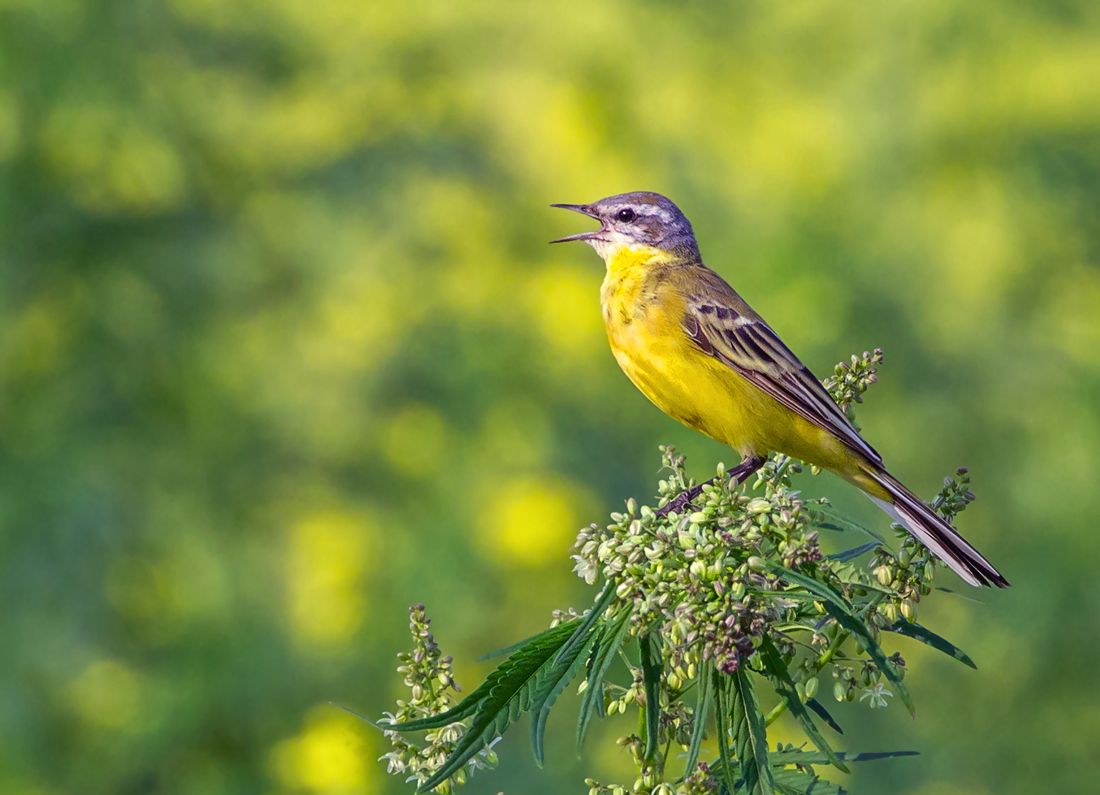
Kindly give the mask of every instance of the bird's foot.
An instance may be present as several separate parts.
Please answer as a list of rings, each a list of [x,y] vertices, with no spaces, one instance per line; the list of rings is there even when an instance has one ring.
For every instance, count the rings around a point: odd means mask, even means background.
[[[663,516],[673,512],[678,513],[682,513],[686,507],[690,505],[692,500],[699,496],[702,492],[704,487],[713,482],[714,478],[684,491],[678,495],[656,511],[657,516]]]
[[[695,486],[682,492],[656,511],[657,516],[664,516],[674,512],[680,514],[690,505],[692,501],[702,493],[704,487],[714,482],[715,477],[703,483]],[[763,465],[765,459],[758,456],[751,456],[742,460],[738,466],[728,472],[729,482],[739,484],[744,482]]]

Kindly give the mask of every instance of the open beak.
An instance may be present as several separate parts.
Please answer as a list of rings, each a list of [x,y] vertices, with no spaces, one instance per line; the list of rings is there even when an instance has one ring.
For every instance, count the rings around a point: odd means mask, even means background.
[[[586,232],[574,234],[550,241],[550,243],[557,243],[575,241],[584,241],[594,239],[603,231],[602,225],[600,229],[590,232]],[[569,210],[583,214],[593,218],[598,218],[598,216],[589,205],[556,203],[549,206]]]

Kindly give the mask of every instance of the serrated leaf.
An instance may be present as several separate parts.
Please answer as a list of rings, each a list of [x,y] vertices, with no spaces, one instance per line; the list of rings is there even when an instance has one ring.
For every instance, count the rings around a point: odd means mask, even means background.
[[[544,739],[546,723],[553,705],[560,694],[575,677],[583,665],[600,629],[597,624],[590,632],[588,637],[574,650],[563,656],[555,656],[552,664],[541,669],[537,677],[537,682],[529,708],[532,712],[531,739],[533,753],[537,766],[542,767],[544,759]]]
[[[712,673],[716,704],[717,743],[719,754],[719,765],[727,793],[731,795],[737,792],[737,769],[735,765],[735,754],[731,752],[730,746],[731,738],[731,717],[732,713],[731,696],[732,685],[730,678],[715,671]]]
[[[615,595],[615,587],[614,582],[609,580],[591,608],[577,626],[573,634],[559,650],[557,656],[562,657],[571,653],[588,638],[589,631],[602,616]]]
[[[870,551],[883,545],[878,541],[872,541],[835,553],[829,555],[828,558],[838,562],[847,562],[853,560]]]
[[[699,673],[697,680],[697,700],[693,718],[694,723],[686,760],[684,776],[688,776],[692,774],[697,765],[703,738],[705,734],[707,721],[713,700],[712,689],[712,678],[707,665],[707,669]]]
[[[606,674],[624,640],[629,628],[630,610],[624,610],[622,615],[603,624],[600,636],[591,652],[587,677],[587,687],[582,696],[579,715],[576,741],[579,754],[593,713],[602,710],[603,698],[603,681]]]
[[[844,772],[850,772],[846,765],[839,759],[820,732],[798,694],[796,687],[778,650],[768,636],[764,634],[758,650],[764,666],[778,693],[786,701],[789,712],[796,718],[811,741],[829,760],[831,764]]]
[[[546,676],[546,669],[555,666],[554,657],[576,630],[571,626],[561,625],[561,634],[547,634],[539,642],[534,641],[513,654],[491,673],[479,690],[487,687],[488,693],[479,703],[471,724],[443,765],[418,787],[419,792],[429,791],[456,773],[493,738],[502,734],[532,702],[532,695],[539,682],[545,680],[538,677],[541,671]]]
[[[731,713],[736,753],[741,766],[741,776],[750,795],[771,795],[774,791],[774,782],[769,759],[764,718],[746,669],[743,663],[730,677]]]
[[[912,699],[897,670],[890,662],[864,622],[840,605],[829,602],[824,602],[825,610],[837,621],[839,625],[850,633],[891,683],[895,692],[913,717],[915,717],[915,708]]]
[[[546,631],[535,634],[502,648],[491,651],[481,655],[474,660],[478,662],[482,662],[510,655],[522,648],[531,642],[546,634]],[[573,626],[579,625],[580,619],[574,619]]]
[[[569,638],[580,624],[580,618],[549,629],[530,638],[503,663],[489,675],[483,683],[458,704],[442,713],[397,724],[382,724],[378,726],[383,729],[404,732],[441,728],[468,717],[476,712],[481,704],[489,695],[494,683],[494,676],[504,669],[509,663],[527,653],[539,653],[550,646],[554,652]]]
[[[813,711],[832,729],[839,734],[844,735],[843,730],[824,706],[815,698],[807,700],[806,706]]]
[[[643,682],[645,697],[645,710],[646,742],[643,759],[650,762],[655,756],[658,743],[660,712],[660,681],[661,673],[660,638],[656,630],[651,630],[639,639],[640,661],[643,674]]]
[[[900,618],[895,624],[885,628],[889,631],[909,637],[938,650],[976,670],[977,666],[967,654],[949,641],[920,624],[908,621]]]
[[[849,603],[842,595],[828,584],[814,578],[771,561],[764,561],[769,569],[779,577],[825,600],[834,602],[849,610]]]
[[[821,765],[828,764],[828,759],[819,752],[800,749],[791,749],[783,751],[772,751],[771,756],[772,764],[777,766],[792,765]],[[916,756],[920,753],[913,751],[891,751],[889,752],[838,752],[837,755],[846,762],[863,762],[891,758]]]
[[[774,771],[777,788],[785,795],[846,795],[848,791],[837,784],[820,778],[813,774],[796,768],[785,768]]]
[[[968,595],[947,587],[942,587],[936,586],[935,590],[939,591],[976,604],[986,604],[983,600]]]
[[[884,544],[886,540],[877,532],[837,512],[819,507],[817,509],[821,514],[830,518],[834,522],[816,522],[815,526],[840,532],[846,532],[850,530],[856,530]]]

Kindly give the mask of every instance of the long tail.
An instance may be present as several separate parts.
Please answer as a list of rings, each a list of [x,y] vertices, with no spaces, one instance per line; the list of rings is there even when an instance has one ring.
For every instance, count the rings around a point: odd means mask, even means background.
[[[1009,585],[1007,579],[948,523],[919,498],[887,472],[865,470],[867,476],[888,493],[889,501],[868,493],[869,497],[885,512],[892,517],[962,578],[972,585],[1005,587]]]

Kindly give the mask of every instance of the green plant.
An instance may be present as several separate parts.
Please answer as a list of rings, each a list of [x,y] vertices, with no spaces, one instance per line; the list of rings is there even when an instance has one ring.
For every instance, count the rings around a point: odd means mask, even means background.
[[[545,721],[557,697],[579,675],[581,699],[575,742],[581,747],[593,716],[638,711],[638,731],[620,739],[638,772],[630,786],[587,780],[590,795],[741,793],[837,793],[843,790],[820,776],[830,766],[847,772],[849,763],[913,753],[903,752],[853,754],[835,750],[825,731],[840,731],[825,705],[823,689],[839,701],[860,701],[880,709],[894,696],[913,713],[903,657],[882,648],[890,633],[906,635],[974,666],[962,651],[916,621],[918,603],[931,593],[938,562],[914,540],[899,530],[900,548],[894,553],[877,533],[835,512],[824,499],[805,499],[790,481],[802,465],[784,456],[773,456],[748,485],[728,481],[723,464],[691,507],[665,515],[632,499],[604,528],[594,524],[579,532],[573,557],[577,574],[590,584],[603,583],[591,607],[583,614],[556,612],[550,629],[499,652],[506,658],[477,689],[453,707],[443,691],[452,686],[449,663],[438,656],[420,607],[413,610],[414,653],[401,661],[413,697],[382,725],[395,748],[387,757],[393,772],[409,773],[421,791],[449,791],[471,768],[492,762],[492,745],[523,712],[531,715],[530,739],[536,761],[542,765]],[[874,381],[883,355],[877,349],[840,364],[826,383],[837,402],[848,411]],[[686,476],[683,456],[663,447],[663,478],[657,486],[660,506],[694,485]],[[960,469],[944,486],[932,505],[949,521],[973,499],[966,471]],[[788,711],[805,732],[808,745],[768,747],[767,726]],[[821,529],[866,537],[842,552],[825,555],[818,542]],[[428,731],[426,749],[410,746],[401,733]],[[778,703],[766,712],[757,693],[773,689]],[[704,760],[704,739],[713,737],[715,750]]]

